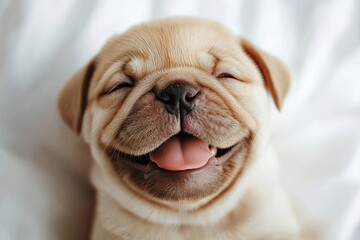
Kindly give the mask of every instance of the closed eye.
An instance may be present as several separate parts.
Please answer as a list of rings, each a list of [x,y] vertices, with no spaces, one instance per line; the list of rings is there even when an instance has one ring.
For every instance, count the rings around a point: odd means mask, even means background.
[[[128,82],[123,82],[121,83],[120,83],[116,85],[115,85],[106,92],[106,94],[110,94],[120,89],[126,88],[130,88],[133,87],[133,84]]]
[[[226,72],[223,72],[219,74],[218,73],[217,78],[221,79],[226,78],[238,79],[231,74]]]

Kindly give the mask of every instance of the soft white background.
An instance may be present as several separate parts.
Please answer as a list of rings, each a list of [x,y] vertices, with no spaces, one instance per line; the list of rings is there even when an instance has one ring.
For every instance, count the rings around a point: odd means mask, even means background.
[[[84,147],[61,122],[56,110],[56,99],[59,89],[70,76],[98,51],[105,41],[113,34],[120,33],[136,23],[159,17],[177,15],[191,15],[214,19],[223,23],[236,33],[242,35],[283,60],[291,71],[293,81],[292,88],[281,115],[275,118],[273,140],[282,163],[283,177],[300,219],[311,239],[342,240],[360,240],[360,2],[356,0],[221,0],[175,0],[117,0],[89,1],[73,0],[51,1],[47,0],[19,1],[0,0],[0,208],[0,240],[17,239],[80,239],[81,219],[89,205],[88,197],[91,193],[87,185],[80,161]]]

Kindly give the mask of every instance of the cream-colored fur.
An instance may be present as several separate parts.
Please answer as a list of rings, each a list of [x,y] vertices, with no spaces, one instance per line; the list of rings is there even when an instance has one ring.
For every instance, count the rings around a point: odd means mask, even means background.
[[[155,21],[134,27],[122,35],[113,37],[93,60],[70,80],[60,95],[59,108],[65,122],[89,144],[94,160],[91,169],[91,181],[97,191],[95,212],[91,239],[284,239],[300,239],[300,229],[280,180],[276,158],[269,145],[269,123],[273,101],[280,110],[289,85],[288,75],[280,61],[234,35],[218,23],[190,18],[174,18]],[[227,148],[246,141],[245,147],[238,150],[225,163],[219,175],[204,175],[205,180],[198,182],[205,185],[192,194],[187,188],[196,186],[196,180],[190,179],[186,188],[175,180],[166,179],[165,183],[151,183],[155,179],[143,180],[137,171],[114,164],[113,155],[106,154],[109,148],[134,156],[147,154],[180,131],[184,131],[218,148]],[[162,89],[179,79],[200,89],[196,107],[184,119],[181,128],[177,117],[167,113],[155,96]],[[125,86],[114,90],[121,82]],[[182,186],[186,195],[181,195]],[[157,195],[160,190],[163,195]]]

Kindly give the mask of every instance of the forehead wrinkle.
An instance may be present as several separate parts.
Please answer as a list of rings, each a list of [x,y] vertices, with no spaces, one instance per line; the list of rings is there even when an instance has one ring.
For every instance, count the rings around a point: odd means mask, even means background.
[[[163,55],[167,60],[168,56],[164,54],[163,49],[173,50],[173,49],[181,39],[182,40],[181,47],[182,47],[188,43],[195,48],[200,47],[199,44],[215,45],[210,42],[219,42],[223,43],[223,40],[230,40],[236,37],[231,32],[223,26],[214,22],[209,22],[198,20],[197,21],[191,20],[192,21],[187,20],[179,21],[175,19],[168,19],[167,21],[156,20],[151,22],[138,25],[131,28],[126,32],[111,39],[108,43],[108,47],[115,44],[124,45],[123,49],[135,49],[147,55],[149,54],[149,48],[155,56],[159,56]]]
[[[132,59],[137,59],[130,64],[128,69],[136,73],[141,72],[147,72],[154,69],[165,69],[170,67],[181,66],[197,65],[202,67],[209,66],[209,72],[211,67],[212,61],[207,62],[206,57],[201,58],[198,52],[210,52],[219,59],[217,52],[230,56],[235,55],[224,45],[232,44],[234,36],[230,36],[226,29],[219,28],[211,29],[207,24],[199,23],[194,24],[190,23],[184,24],[178,24],[174,22],[159,24],[143,24],[133,28],[121,35],[113,39],[107,46],[107,52],[112,57],[108,60],[119,59],[119,56],[127,56]],[[137,61],[138,58],[143,59],[143,61]]]
[[[150,53],[152,56],[153,61],[159,61],[159,56],[164,61],[163,64],[166,67],[170,67],[179,64],[187,64],[191,62],[195,63],[199,62],[198,57],[199,52],[207,52],[207,51],[213,43],[212,44],[214,37],[213,36],[202,29],[195,26],[167,26],[157,29],[160,34],[155,36],[159,37],[158,38],[157,43],[158,54],[154,54]]]

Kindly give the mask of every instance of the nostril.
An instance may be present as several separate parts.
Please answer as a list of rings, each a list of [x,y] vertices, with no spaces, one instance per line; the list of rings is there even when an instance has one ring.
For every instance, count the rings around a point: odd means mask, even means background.
[[[165,103],[169,103],[171,99],[171,96],[168,94],[164,92],[163,92],[157,96],[158,99]]]
[[[187,102],[191,102],[195,99],[198,94],[199,91],[189,91],[185,96],[185,101]]]

